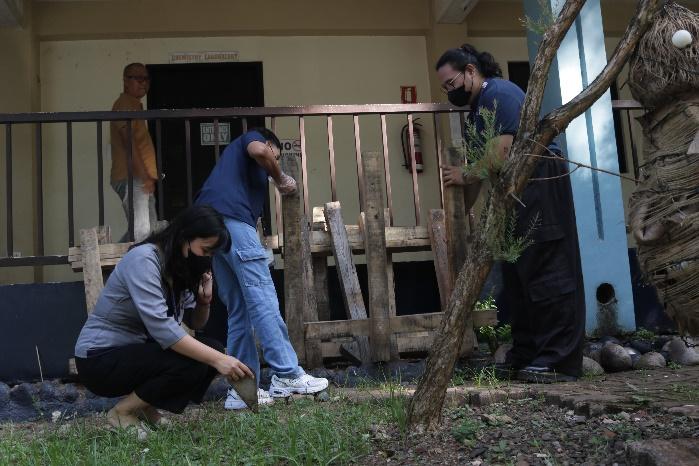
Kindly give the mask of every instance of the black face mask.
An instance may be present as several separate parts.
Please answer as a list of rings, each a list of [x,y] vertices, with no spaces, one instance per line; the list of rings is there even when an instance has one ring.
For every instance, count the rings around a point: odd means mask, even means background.
[[[212,266],[212,256],[200,256],[193,253],[190,245],[188,256],[185,258],[190,277],[198,282],[203,274],[211,270]]]
[[[469,103],[471,96],[471,92],[467,92],[463,86],[452,90],[448,92],[448,99],[450,103],[454,105],[459,107],[467,105]]]

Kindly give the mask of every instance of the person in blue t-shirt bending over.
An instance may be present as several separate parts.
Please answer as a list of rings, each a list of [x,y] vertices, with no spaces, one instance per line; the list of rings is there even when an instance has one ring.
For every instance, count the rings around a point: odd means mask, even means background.
[[[259,404],[270,404],[274,397],[285,397],[292,393],[310,394],[324,390],[328,385],[328,379],[309,376],[298,364],[298,358],[290,342],[286,325],[280,314],[278,299],[267,262],[267,254],[260,241],[256,228],[258,218],[262,215],[265,198],[268,194],[268,176],[272,179],[282,195],[296,192],[296,181],[282,171],[277,161],[280,155],[281,144],[275,133],[261,127],[245,133],[227,146],[196,199],[196,204],[208,204],[220,212],[223,216],[232,241],[231,251],[216,254],[213,263],[213,270],[220,298],[228,312],[227,352],[243,362],[255,372],[259,384],[260,364],[255,342],[255,336],[259,339],[265,360],[274,372],[269,392],[258,388]],[[232,388],[225,402],[225,409],[243,409],[246,405]]]
[[[503,263],[504,292],[511,314],[513,345],[502,371],[523,380],[541,382],[572,380],[580,376],[582,369],[582,350],[585,326],[585,309],[576,224],[568,166],[557,145],[553,144],[548,148],[553,158],[540,160],[522,195],[522,204],[516,204],[516,235],[529,238],[533,242],[514,263]],[[437,73],[450,102],[458,106],[470,105],[473,110],[467,118],[481,136],[485,125],[481,109],[495,110],[496,156],[504,160],[508,155],[519,125],[520,113],[525,94],[516,84],[502,78],[500,67],[488,52],[479,53],[472,45],[466,44],[459,48],[447,50],[436,64]],[[464,173],[463,167],[443,167],[445,185],[464,186],[467,211],[472,207],[480,191],[481,179]]]

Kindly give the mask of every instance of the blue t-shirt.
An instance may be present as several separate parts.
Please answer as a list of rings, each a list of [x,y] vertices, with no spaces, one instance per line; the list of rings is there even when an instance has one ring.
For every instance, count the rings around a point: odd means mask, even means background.
[[[480,133],[484,128],[484,121],[480,114],[481,107],[492,111],[497,106],[495,118],[495,127],[499,134],[504,135],[510,134],[514,136],[517,132],[519,121],[520,111],[524,101],[525,94],[518,86],[511,82],[500,78],[489,78],[484,81],[479,96],[473,107],[477,110],[469,114],[469,120],[475,124],[476,130]]]
[[[515,136],[518,129],[521,109],[524,102],[525,94],[520,87],[510,81],[499,78],[489,78],[484,81],[479,96],[473,107],[477,110],[469,114],[469,121],[475,124],[476,129],[480,134],[484,128],[484,121],[480,114],[480,109],[485,108],[491,110],[496,109],[495,114],[495,129],[501,135],[510,135]],[[549,147],[552,151],[560,152],[560,149],[553,141]]]
[[[225,216],[244,222],[256,228],[257,219],[262,215],[265,199],[268,194],[268,173],[247,153],[247,146],[254,141],[265,143],[266,139],[259,133],[255,131],[250,131],[237,138],[227,146],[197,196],[196,205],[209,205]]]

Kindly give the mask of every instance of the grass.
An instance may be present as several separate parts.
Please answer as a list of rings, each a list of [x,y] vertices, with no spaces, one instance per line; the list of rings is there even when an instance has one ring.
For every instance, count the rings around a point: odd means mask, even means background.
[[[479,388],[497,388],[508,384],[506,380],[498,379],[495,368],[487,366],[479,369],[472,369],[468,368],[464,369],[456,369],[452,377],[452,386],[462,386],[472,383]]]
[[[695,402],[699,401],[699,388],[687,383],[676,383],[671,385],[670,386],[670,392],[674,394],[677,399]]]
[[[467,417],[460,420],[460,422],[455,424],[451,431],[451,433],[455,440],[467,446],[472,447],[477,439],[478,435],[486,426],[481,421]]]
[[[152,432],[146,441],[140,443],[133,432],[109,432],[102,428],[104,418],[83,418],[68,423],[44,424],[31,430],[21,426],[5,426],[0,433],[0,464],[100,465],[105,464],[165,464],[169,465],[214,464],[266,465],[271,464],[305,465],[344,464],[354,463],[370,452],[372,427],[384,424],[397,424],[405,432],[405,400],[398,393],[387,400],[356,403],[345,400],[320,404],[308,398],[287,403],[279,402],[255,415],[249,412],[232,413],[223,411],[219,403],[211,403],[183,416],[173,416],[173,426]]]

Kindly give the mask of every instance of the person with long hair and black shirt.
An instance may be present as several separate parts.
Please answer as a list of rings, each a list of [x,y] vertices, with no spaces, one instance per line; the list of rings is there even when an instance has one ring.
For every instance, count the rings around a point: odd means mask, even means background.
[[[540,160],[516,208],[516,236],[528,237],[532,242],[514,263],[503,263],[504,291],[511,317],[513,344],[506,363],[498,367],[501,374],[532,382],[570,381],[580,377],[582,370],[582,350],[585,328],[585,308],[576,223],[568,165],[557,144],[550,144],[549,157]],[[507,156],[521,157],[525,154],[510,154],[510,149],[518,129],[521,109],[526,95],[516,84],[502,78],[501,68],[490,53],[477,51],[472,45],[464,44],[459,48],[449,49],[439,59],[435,68],[449,101],[456,106],[471,105],[468,121],[475,129],[464,134],[467,144],[485,144],[482,135],[485,128],[483,109],[494,112],[495,141],[489,143],[495,159],[503,162]],[[464,186],[467,211],[474,203],[481,189],[481,178],[464,172],[464,167],[442,166],[445,185]]]
[[[108,423],[115,427],[142,426],[141,421],[157,424],[163,421],[159,409],[180,414],[190,402],[200,402],[211,381],[219,373],[235,380],[246,377],[254,377],[253,372],[236,358],[225,354],[223,346],[214,340],[190,336],[180,324],[184,321],[191,329],[201,329],[207,323],[212,295],[211,258],[216,251],[231,249],[231,239],[220,214],[208,206],[194,206],[178,214],[166,229],[149,237],[129,250],[113,271],[80,333],[75,347],[76,365],[81,382],[91,391],[99,396],[112,397],[125,396],[107,413]]]

